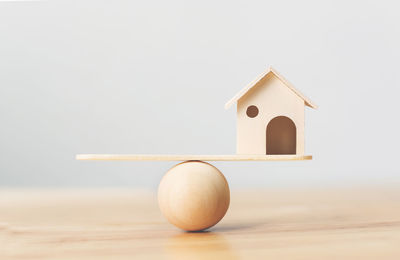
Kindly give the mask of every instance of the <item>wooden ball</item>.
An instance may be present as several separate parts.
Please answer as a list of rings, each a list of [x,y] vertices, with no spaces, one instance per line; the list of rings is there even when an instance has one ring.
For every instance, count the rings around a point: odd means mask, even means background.
[[[230,198],[230,193],[228,184],[222,173],[215,167],[207,163],[199,161],[188,161],[175,166],[168,171],[161,181],[158,191],[158,198],[159,206],[163,214],[170,223],[186,231],[197,231],[206,229],[215,225],[223,218],[229,206]]]

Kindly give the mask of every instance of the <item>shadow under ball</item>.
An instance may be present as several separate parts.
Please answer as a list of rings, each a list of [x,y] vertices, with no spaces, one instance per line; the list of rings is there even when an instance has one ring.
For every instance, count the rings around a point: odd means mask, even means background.
[[[211,227],[218,223],[223,218],[229,207],[230,199],[230,193],[228,184],[223,174],[215,167],[207,163],[200,161],[188,161],[177,165],[170,169],[161,180],[158,191],[158,200],[160,209],[169,222],[177,227],[187,231],[200,231]]]

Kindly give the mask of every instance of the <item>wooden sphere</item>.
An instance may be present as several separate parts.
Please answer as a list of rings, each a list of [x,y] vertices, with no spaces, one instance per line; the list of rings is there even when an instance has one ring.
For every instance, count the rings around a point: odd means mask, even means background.
[[[211,227],[218,223],[224,216],[229,206],[230,198],[230,193],[228,184],[222,173],[215,167],[207,163],[199,161],[188,161],[177,165],[170,169],[165,175],[161,181],[158,191],[158,198],[159,206],[163,214],[170,223],[186,231],[197,231],[206,229]]]

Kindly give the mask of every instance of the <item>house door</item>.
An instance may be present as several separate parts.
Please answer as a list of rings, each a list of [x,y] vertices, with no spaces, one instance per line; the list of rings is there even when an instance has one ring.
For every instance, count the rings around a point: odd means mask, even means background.
[[[296,127],[294,123],[290,118],[283,116],[279,116],[274,118],[268,123],[266,131],[266,155],[283,154],[296,154]]]

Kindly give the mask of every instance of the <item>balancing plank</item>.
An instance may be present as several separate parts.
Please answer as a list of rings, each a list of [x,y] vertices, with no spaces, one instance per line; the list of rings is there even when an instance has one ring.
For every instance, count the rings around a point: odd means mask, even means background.
[[[313,156],[309,155],[245,155],[161,155],[139,154],[78,154],[76,157],[77,160],[85,160],[118,161],[189,161],[193,160],[206,161],[282,161],[305,160],[311,160]]]

